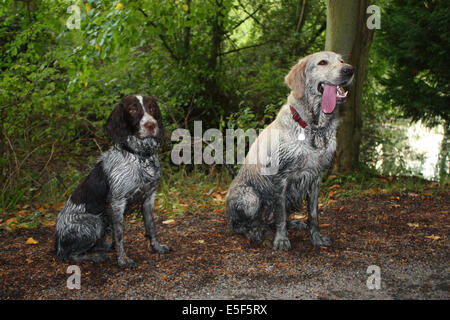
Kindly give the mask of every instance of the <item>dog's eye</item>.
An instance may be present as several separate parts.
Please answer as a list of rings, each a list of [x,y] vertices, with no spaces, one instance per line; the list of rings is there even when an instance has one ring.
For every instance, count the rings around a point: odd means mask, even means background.
[[[319,65],[323,65],[321,66],[326,65],[328,64],[328,61],[324,60],[321,60],[318,64]]]
[[[130,114],[131,113],[133,113],[137,112],[137,106],[135,105],[131,105],[129,109]]]

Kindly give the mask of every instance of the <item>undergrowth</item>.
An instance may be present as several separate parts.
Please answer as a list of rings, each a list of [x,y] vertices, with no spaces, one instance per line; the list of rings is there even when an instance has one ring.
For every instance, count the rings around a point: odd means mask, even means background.
[[[210,166],[178,167],[167,165],[163,167],[163,176],[157,192],[155,203],[155,215],[160,216],[168,223],[173,219],[187,212],[196,212],[207,211],[213,214],[225,211],[225,199],[228,187],[232,180],[228,172],[220,166]],[[19,229],[28,229],[45,226],[53,226],[57,215],[67,198],[90,169],[78,170],[74,164],[67,166],[58,176],[48,182],[44,188],[34,195],[35,199],[31,202],[16,202],[24,194],[19,190],[19,195],[13,195],[9,201],[16,201],[15,205],[3,213],[0,219],[0,230],[5,230],[9,232]],[[319,201],[321,206],[328,205],[332,201],[343,199],[355,198],[369,195],[405,193],[422,194],[432,196],[440,192],[449,190],[449,181],[438,183],[415,177],[380,176],[368,170],[362,170],[343,175],[329,175],[322,183]],[[141,215],[137,207],[127,219],[141,219]],[[93,157],[88,160],[88,167],[92,167],[96,161]],[[5,197],[9,195],[1,195]]]

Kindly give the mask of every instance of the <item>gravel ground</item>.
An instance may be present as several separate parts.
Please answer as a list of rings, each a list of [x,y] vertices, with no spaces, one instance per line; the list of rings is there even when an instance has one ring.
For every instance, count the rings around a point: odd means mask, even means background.
[[[122,270],[117,266],[116,255],[112,252],[110,260],[97,265],[89,262],[78,264],[81,270],[81,289],[69,290],[66,286],[68,275],[66,271],[69,263],[58,261],[53,254],[53,228],[44,228],[0,234],[0,299],[7,299],[378,299],[450,299],[449,254],[449,225],[450,192],[444,192],[434,196],[414,194],[373,195],[351,200],[335,200],[320,209],[322,232],[333,240],[332,248],[315,248],[310,244],[306,232],[290,231],[292,249],[288,252],[274,252],[269,241],[255,246],[240,236],[231,234],[224,212],[188,212],[175,218],[173,224],[162,224],[164,217],[157,217],[158,231],[162,243],[169,244],[173,250],[165,255],[154,254],[144,236],[143,221],[127,219],[125,231],[126,248],[129,256],[139,265],[135,268]],[[381,289],[368,290],[366,283],[368,278],[367,269],[370,265],[379,266],[381,274]],[[39,242],[34,245],[24,244],[31,236]]]

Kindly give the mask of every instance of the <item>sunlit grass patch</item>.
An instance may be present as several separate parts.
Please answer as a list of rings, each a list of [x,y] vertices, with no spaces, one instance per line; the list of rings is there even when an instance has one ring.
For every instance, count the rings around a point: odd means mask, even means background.
[[[340,199],[379,194],[404,193],[410,193],[428,195],[434,195],[443,191],[448,190],[449,185],[449,181],[439,182],[429,181],[418,177],[408,176],[381,176],[370,171],[360,170],[348,174],[338,175],[331,175],[322,183],[320,196],[322,204],[330,199]]]
[[[196,169],[188,173],[184,170],[172,171],[168,171],[163,176],[160,187],[155,200],[155,208],[159,214],[171,217],[181,214],[187,211],[191,212],[202,211],[212,211],[224,209],[225,199],[228,186],[231,180],[225,173],[213,174],[212,175]]]

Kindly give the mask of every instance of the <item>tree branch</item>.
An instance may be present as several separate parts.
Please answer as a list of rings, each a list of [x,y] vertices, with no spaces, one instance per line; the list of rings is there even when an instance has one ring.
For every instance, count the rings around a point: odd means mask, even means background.
[[[162,42],[163,45],[169,53],[173,60],[178,61],[179,59],[171,48],[163,34],[158,34],[158,36]],[[141,8],[138,8],[139,11],[147,18],[149,17],[147,13]],[[148,21],[153,27],[157,28],[157,26],[153,21],[149,20]]]
[[[301,30],[305,21],[305,12],[306,4],[307,0],[302,0],[302,7],[301,12],[300,14],[298,23],[296,29],[296,33],[300,33]]]
[[[233,26],[231,30],[234,30],[239,27],[239,26],[250,18],[252,18],[257,22],[260,24],[258,20],[254,17],[254,13],[255,14],[262,8],[264,4],[261,4],[258,8],[253,11],[255,12],[249,13],[241,3],[242,2],[238,1],[243,10],[247,15],[247,17],[246,17],[239,22],[234,26]]]
[[[263,43],[256,44],[244,47],[234,49],[224,52],[220,53],[219,56],[220,56],[236,52],[247,49],[262,46],[275,41],[276,40],[271,40]]]
[[[255,17],[254,18],[254,14],[258,11],[263,7],[264,3],[259,6],[253,13],[249,13],[245,7],[241,2],[242,1],[238,0],[238,3],[245,13],[249,16],[244,19],[246,20],[251,17],[255,22],[261,25],[262,25],[260,21]]]
[[[326,22],[323,22],[320,27],[313,36],[304,47],[306,49],[307,49],[314,43],[318,36],[319,37],[326,29]]]

